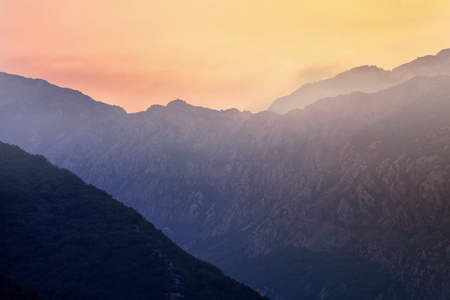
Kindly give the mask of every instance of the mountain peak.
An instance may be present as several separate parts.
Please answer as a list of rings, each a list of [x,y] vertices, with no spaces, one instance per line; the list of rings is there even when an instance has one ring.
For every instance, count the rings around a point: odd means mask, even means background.
[[[331,78],[311,83],[304,84],[290,95],[275,100],[269,109],[277,113],[284,114],[291,110],[298,108],[302,109],[320,99],[330,97],[334,97],[340,95],[352,93],[357,91],[366,92],[374,92],[379,90],[387,85],[388,72],[374,65],[365,65],[356,67],[341,73]]]
[[[384,71],[383,69],[378,67],[379,66],[373,65],[361,65],[363,66],[359,66],[352,68],[348,71],[346,72],[357,71]],[[345,71],[344,73],[346,73]]]
[[[374,65],[364,65],[356,67],[355,67],[341,73],[332,78],[324,80],[327,81],[338,80],[349,80],[354,81],[356,75],[360,80],[363,79],[370,81],[377,79],[372,77],[373,76],[383,76],[387,71]],[[344,82],[336,82],[340,85],[344,84],[342,83]],[[363,76],[362,78],[360,77]]]
[[[180,99],[176,99],[172,101],[167,104],[167,107],[181,107],[192,106],[190,105],[185,101]]]
[[[440,57],[444,56],[448,57],[446,56],[450,56],[450,48],[446,48],[448,49],[444,49],[439,52],[438,52],[436,56]]]
[[[194,107],[185,101],[180,99],[176,99],[171,101],[166,105],[166,106],[158,104],[153,104],[144,112],[146,116],[148,112],[149,113],[152,114],[156,113],[160,113],[162,111],[180,110],[179,109],[183,110],[190,107]],[[143,112],[138,112],[139,115]]]

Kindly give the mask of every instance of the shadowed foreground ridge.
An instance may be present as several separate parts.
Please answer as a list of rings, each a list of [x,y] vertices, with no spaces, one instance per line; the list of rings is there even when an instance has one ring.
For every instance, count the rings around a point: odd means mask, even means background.
[[[32,156],[15,146],[0,143],[0,261],[1,289],[0,296],[10,299],[65,299],[255,299],[263,299],[249,288],[226,277],[216,267],[200,261],[185,253],[138,213],[111,198],[108,194],[84,182],[68,171],[52,166],[43,156]]]

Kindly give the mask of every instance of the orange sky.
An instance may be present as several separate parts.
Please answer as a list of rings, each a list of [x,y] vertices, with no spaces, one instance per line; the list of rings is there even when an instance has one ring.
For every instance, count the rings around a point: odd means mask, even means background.
[[[304,83],[328,77],[355,66],[370,64],[389,69],[424,55],[435,54],[442,49],[450,47],[450,0],[370,0],[317,0],[313,1],[253,0],[143,0],[111,1],[82,0],[72,1],[50,0],[0,0],[0,71],[31,77],[43,78],[58,85],[77,89],[99,101],[122,106],[129,112],[145,110],[152,104],[165,104],[174,99],[181,98],[192,104],[219,109],[236,108],[255,112],[266,109],[276,98],[289,94]]]

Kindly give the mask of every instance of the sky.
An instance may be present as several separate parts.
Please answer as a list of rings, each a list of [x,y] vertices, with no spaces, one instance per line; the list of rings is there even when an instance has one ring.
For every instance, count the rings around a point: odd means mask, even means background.
[[[264,0],[132,0],[123,1],[83,0],[72,1],[50,0],[0,0],[0,71],[35,78],[42,78],[54,84],[79,90],[97,100],[122,107],[129,113],[145,110],[153,104],[165,105],[173,99],[182,99],[194,105],[218,109],[236,108],[256,112],[267,109],[275,99],[289,94],[305,83],[327,78],[354,67],[362,65],[376,65],[388,70],[421,56],[433,55],[445,48],[450,48],[450,0],[316,0],[312,1]]]

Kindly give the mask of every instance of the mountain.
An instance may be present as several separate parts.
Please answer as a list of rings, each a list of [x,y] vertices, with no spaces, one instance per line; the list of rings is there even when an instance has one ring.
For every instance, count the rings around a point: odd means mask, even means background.
[[[28,287],[24,286],[11,278],[3,274],[0,274],[0,299],[17,300],[43,300],[47,299],[41,296],[35,291]]]
[[[1,296],[8,299],[42,299],[39,294],[48,299],[263,299],[258,294],[247,287],[224,276],[220,270],[187,254],[135,211],[112,198],[107,193],[87,184],[70,172],[51,165],[44,157],[29,155],[17,147],[0,143],[0,268]]]
[[[417,76],[425,76],[450,75],[450,49],[444,49],[434,56],[431,55],[420,57],[413,61],[400,66],[390,71],[386,71],[375,66],[361,66],[339,74],[332,78],[311,83],[305,84],[291,94],[277,99],[272,103],[269,109],[280,114],[284,114],[293,109],[301,109],[313,103],[319,99],[357,92],[363,92],[370,93],[391,87]]]
[[[229,275],[250,285],[274,299],[445,299],[450,297],[449,234],[449,178],[448,147],[450,135],[450,78],[446,76],[427,77],[419,76],[389,88],[371,93],[360,92],[321,99],[302,110],[293,110],[283,115],[268,111],[255,114],[234,110],[218,111],[190,105],[178,99],[165,106],[152,106],[145,112],[126,114],[114,107],[97,118],[83,119],[88,112],[74,114],[71,126],[67,128],[64,107],[48,83],[37,88],[43,82],[4,74],[0,102],[0,140],[26,146],[26,150],[45,155],[51,162],[75,172],[86,181],[103,189],[125,204],[134,208],[190,253],[217,265]],[[35,98],[46,99],[48,112],[29,122],[23,115],[33,116]],[[10,80],[18,80],[16,90],[8,88]],[[105,107],[91,99],[92,107]],[[84,102],[73,99],[73,105],[80,106]],[[26,102],[21,95],[30,89]],[[53,128],[49,135],[43,128]]]

